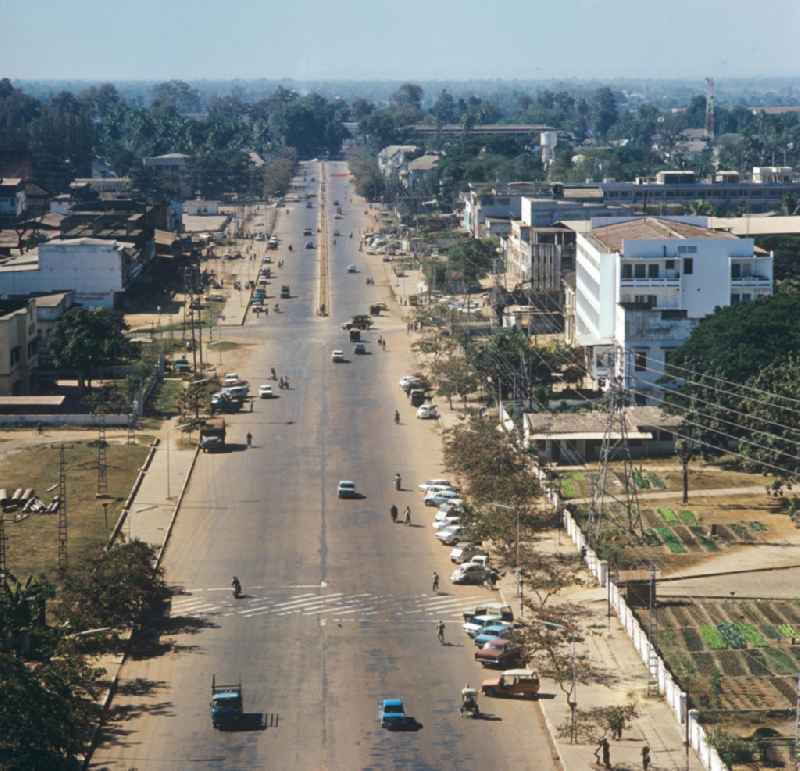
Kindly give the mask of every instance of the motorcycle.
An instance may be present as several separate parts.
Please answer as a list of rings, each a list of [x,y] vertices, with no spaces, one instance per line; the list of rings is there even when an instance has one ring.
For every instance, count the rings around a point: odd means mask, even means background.
[[[238,579],[234,577],[232,584],[232,591],[234,599],[239,599],[241,596],[241,585]]]
[[[394,479],[395,485],[395,489],[398,491],[402,490],[401,489],[401,478],[400,474],[396,474]]]
[[[475,719],[480,717],[480,712],[477,700],[477,693],[473,688],[466,687],[461,691],[462,702],[460,708],[460,713],[461,717],[467,716]]]

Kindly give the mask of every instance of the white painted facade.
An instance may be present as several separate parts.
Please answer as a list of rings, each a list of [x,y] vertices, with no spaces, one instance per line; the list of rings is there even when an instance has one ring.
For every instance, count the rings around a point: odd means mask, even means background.
[[[618,375],[640,400],[659,393],[654,384],[662,377],[669,352],[685,341],[700,320],[722,307],[771,295],[773,290],[773,256],[755,253],[753,239],[723,238],[703,235],[695,226],[690,235],[665,238],[625,238],[619,251],[609,250],[602,240],[592,236],[592,231],[576,234],[575,343],[591,349],[592,371],[596,380],[603,381]]]
[[[131,265],[125,249],[133,247],[116,241],[86,238],[67,240],[56,239],[38,246],[38,257],[34,250],[0,267],[0,295],[20,295],[71,290],[76,304],[98,308],[113,308],[116,294],[124,291],[129,277],[133,277],[141,269]]]

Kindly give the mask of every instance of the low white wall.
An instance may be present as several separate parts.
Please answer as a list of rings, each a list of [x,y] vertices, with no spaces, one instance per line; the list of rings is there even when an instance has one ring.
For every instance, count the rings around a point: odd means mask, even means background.
[[[45,426],[90,426],[99,425],[101,421],[107,426],[127,426],[129,422],[129,415],[111,414],[100,416],[89,414],[52,414],[34,415],[22,414],[20,415],[0,415],[0,426],[11,427],[27,427],[40,425]]]
[[[562,516],[565,530],[578,550],[585,548],[584,558],[589,569],[602,586],[609,580],[609,594],[611,605],[646,667],[649,667],[652,644],[648,636],[627,604],[618,585],[608,578],[607,562],[598,560],[593,550],[586,548],[586,538],[580,527],[568,510],[564,509]],[[722,761],[716,751],[709,745],[706,732],[698,721],[697,710],[687,710],[688,698],[675,681],[662,658],[656,654],[655,658],[659,692],[670,707],[678,723],[687,731],[690,745],[696,752],[704,768],[708,771],[726,771],[727,767]]]

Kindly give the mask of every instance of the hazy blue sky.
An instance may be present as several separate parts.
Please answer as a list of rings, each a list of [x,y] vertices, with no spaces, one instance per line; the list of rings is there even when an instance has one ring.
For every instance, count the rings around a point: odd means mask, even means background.
[[[0,76],[35,78],[133,79],[265,77],[379,79],[542,78],[557,77],[667,77],[800,75],[800,0],[605,0],[319,0],[193,0],[0,0],[0,27],[4,28],[0,50]]]

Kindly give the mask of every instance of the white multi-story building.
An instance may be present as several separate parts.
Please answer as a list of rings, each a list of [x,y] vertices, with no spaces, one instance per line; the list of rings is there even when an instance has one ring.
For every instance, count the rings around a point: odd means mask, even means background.
[[[671,352],[685,342],[698,322],[718,308],[771,295],[773,290],[773,256],[755,249],[753,239],[736,237],[729,233],[711,230],[683,220],[646,217],[619,221],[577,233],[576,242],[575,337],[577,345],[586,347],[591,353],[592,373],[602,387],[612,377],[619,377],[640,403],[659,396],[657,383],[663,376]]]
[[[415,145],[391,145],[382,149],[378,154],[378,165],[380,170],[384,177],[399,176],[401,172],[405,172],[409,161],[420,153],[420,148]]]
[[[0,295],[24,295],[72,290],[75,303],[90,307],[113,308],[116,298],[140,273],[151,255],[140,254],[133,244],[95,238],[55,239],[0,265]]]

